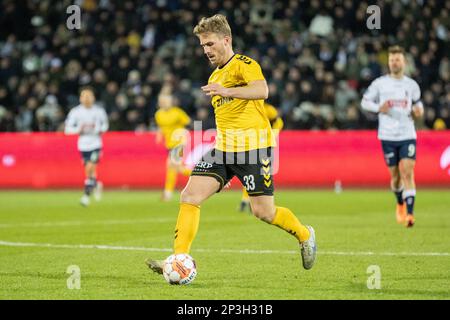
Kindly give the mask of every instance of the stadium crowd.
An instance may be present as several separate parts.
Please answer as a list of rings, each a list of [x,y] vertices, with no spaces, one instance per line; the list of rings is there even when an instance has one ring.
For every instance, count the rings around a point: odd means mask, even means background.
[[[81,8],[81,30],[68,30],[66,9],[73,1],[28,0],[24,1],[5,0],[0,2],[0,131],[61,131],[68,110],[78,104],[78,89],[88,84],[95,89],[98,102],[105,108],[109,117],[111,130],[153,130],[158,92],[164,87],[171,89],[179,105],[195,119],[203,121],[203,128],[214,128],[214,115],[209,99],[199,89],[208,79],[211,69],[192,30],[199,18],[221,12],[227,15],[232,29],[235,52],[250,56],[261,64],[270,89],[269,102],[278,108],[288,129],[355,129],[376,128],[377,116],[363,112],[360,107],[361,95],[372,80],[387,71],[387,47],[392,44],[403,45],[408,53],[408,74],[419,82],[426,111],[421,126],[433,129],[450,128],[450,63],[449,59],[450,2],[434,0],[376,1],[381,10],[381,29],[369,30],[366,25],[368,1],[343,0],[279,1],[257,0],[140,0],[136,1],[86,0],[75,1]]]

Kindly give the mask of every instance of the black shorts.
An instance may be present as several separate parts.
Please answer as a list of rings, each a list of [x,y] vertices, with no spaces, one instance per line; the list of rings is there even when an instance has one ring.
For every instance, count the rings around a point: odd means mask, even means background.
[[[405,159],[406,158],[414,160],[416,159],[416,142],[415,138],[410,140],[398,141],[388,141],[382,140],[381,142],[385,160],[386,163],[389,167],[398,165],[401,159]]]
[[[213,177],[221,184],[218,192],[236,175],[248,192],[249,196],[273,195],[274,188],[272,172],[272,163],[273,161],[272,148],[268,148],[260,149],[243,152],[223,152],[214,148],[205,154],[192,171],[191,175],[196,176],[208,176]]]
[[[96,164],[99,162],[101,153],[101,149],[94,149],[96,150],[88,151],[82,151],[80,152],[83,160],[83,162],[86,166],[87,162],[92,162],[90,163]]]

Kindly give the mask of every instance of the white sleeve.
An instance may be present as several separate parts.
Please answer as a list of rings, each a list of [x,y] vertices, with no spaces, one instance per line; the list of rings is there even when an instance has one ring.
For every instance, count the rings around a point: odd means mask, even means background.
[[[413,107],[415,105],[423,109],[423,105],[421,99],[420,101],[421,95],[421,91],[419,86],[415,80],[413,84],[412,97],[412,103]]]
[[[98,121],[96,122],[95,127],[95,132],[98,133],[103,133],[107,131],[109,127],[108,117],[104,109],[101,109],[100,112],[100,117]]]
[[[367,111],[374,112],[379,112],[380,107],[379,104],[379,92],[378,87],[376,81],[372,82],[372,83],[364,94],[361,103],[362,108]]]
[[[80,133],[80,125],[77,120],[75,114],[72,109],[72,111],[70,111],[65,122],[65,134],[71,135]]]

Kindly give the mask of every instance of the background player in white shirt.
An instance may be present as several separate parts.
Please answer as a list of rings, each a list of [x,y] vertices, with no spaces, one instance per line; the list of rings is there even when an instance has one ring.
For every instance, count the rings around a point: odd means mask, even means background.
[[[84,193],[80,201],[83,206],[89,205],[91,192],[95,191],[95,199],[100,201],[102,186],[101,182],[97,182],[97,174],[96,169],[101,153],[102,143],[101,134],[108,130],[108,119],[104,109],[95,105],[95,96],[92,88],[83,88],[80,92],[80,105],[76,106],[69,113],[65,125],[65,134],[78,134],[78,148],[83,159],[86,174]]]
[[[403,223],[408,227],[413,227],[415,220],[413,213],[416,191],[414,176],[414,170],[416,155],[416,134],[414,120],[423,116],[424,111],[420,98],[420,89],[416,81],[404,75],[405,63],[404,50],[398,46],[389,47],[388,63],[389,67],[389,74],[378,78],[374,80],[363,97],[361,105],[364,110],[378,113],[379,124],[378,131],[378,137],[381,141],[385,159],[391,175],[391,187],[397,198],[397,206],[396,215],[398,223]]]

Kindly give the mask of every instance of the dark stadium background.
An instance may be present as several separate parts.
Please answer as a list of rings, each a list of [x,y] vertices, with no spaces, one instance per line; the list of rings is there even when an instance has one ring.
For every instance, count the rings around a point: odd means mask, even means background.
[[[331,187],[335,184],[350,186],[385,186],[389,178],[376,134],[377,115],[362,111],[360,104],[362,95],[371,81],[387,72],[387,48],[395,43],[406,47],[408,65],[406,73],[420,84],[426,117],[416,123],[419,133],[416,177],[419,184],[429,186],[450,186],[448,170],[450,163],[449,131],[450,125],[450,64],[449,59],[450,1],[265,1],[261,0],[241,1],[158,0],[120,1],[103,0],[55,1],[6,1],[0,1],[0,177],[0,188],[79,187],[84,178],[76,146],[76,138],[63,135],[64,120],[69,110],[78,104],[79,89],[87,84],[95,89],[98,104],[107,111],[111,131],[127,131],[123,134],[107,133],[104,137],[104,154],[98,173],[107,187],[146,187],[159,188],[164,184],[166,150],[154,140],[156,101],[162,87],[171,88],[177,103],[195,120],[202,122],[202,129],[214,128],[214,113],[209,99],[200,89],[207,81],[212,70],[192,29],[201,17],[221,13],[227,16],[232,29],[235,51],[256,59],[261,65],[270,89],[268,102],[276,106],[286,126],[280,136],[280,172],[276,175],[278,187]],[[81,10],[81,29],[70,30],[66,24],[72,12],[66,13],[67,7],[76,4]],[[366,8],[374,4],[380,6],[380,29],[369,29],[366,23],[371,14]],[[178,188],[185,184],[185,178],[180,178]]]
[[[259,61],[270,86],[269,102],[278,107],[288,129],[376,129],[376,116],[361,112],[359,104],[361,95],[371,81],[386,71],[387,46],[398,43],[407,49],[408,72],[421,86],[426,115],[419,128],[439,129],[450,128],[450,69],[449,56],[450,2],[445,1],[231,1],[167,0],[129,1],[90,0],[78,1],[5,1],[0,2],[0,131],[61,131],[64,119],[69,109],[78,103],[78,89],[83,85],[92,85],[96,90],[99,103],[107,110],[111,123],[111,130],[133,130],[144,131],[153,129],[157,95],[164,84],[171,84],[179,103],[193,118],[204,121],[204,128],[214,127],[213,112],[208,99],[199,92],[199,87],[206,82],[211,71],[196,38],[192,35],[192,28],[200,17],[222,12],[229,17],[235,49]],[[66,8],[72,4],[80,4],[82,25],[81,30],[68,30]],[[380,30],[369,30],[366,26],[368,4],[379,4],[382,13]]]

